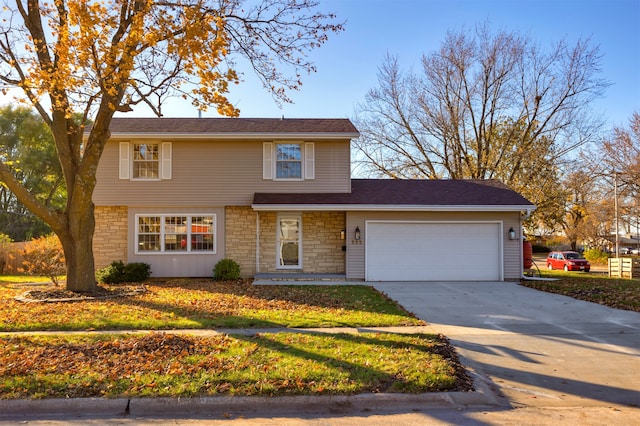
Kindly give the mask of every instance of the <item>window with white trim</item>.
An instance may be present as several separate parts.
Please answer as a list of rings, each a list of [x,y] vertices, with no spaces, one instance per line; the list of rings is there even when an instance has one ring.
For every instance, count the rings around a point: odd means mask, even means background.
[[[275,145],[276,153],[276,179],[302,179],[302,149],[300,144],[287,143],[287,144],[280,143]]]
[[[147,143],[137,144],[133,144],[133,162],[132,179],[158,179],[159,177],[160,162],[159,153],[160,149],[158,143]]]
[[[263,179],[278,180],[306,180],[315,178],[315,151],[313,142],[265,142],[263,145]]]
[[[172,157],[172,142],[142,142],[138,143],[120,142],[119,149],[119,179],[144,180],[150,180],[171,179],[172,169],[171,159]]]
[[[198,214],[190,215],[180,214],[162,215],[136,215],[136,253],[216,253],[215,237],[216,214]]]

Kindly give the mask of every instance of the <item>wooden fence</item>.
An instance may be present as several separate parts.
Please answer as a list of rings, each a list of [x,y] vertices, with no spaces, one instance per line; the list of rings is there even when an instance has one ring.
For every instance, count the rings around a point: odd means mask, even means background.
[[[21,253],[27,243],[25,242],[13,242],[15,243],[3,244],[0,247],[0,274],[17,274],[21,272],[19,271],[22,267],[23,258]]]
[[[608,264],[609,277],[630,278],[640,278],[640,258],[630,258],[624,257],[622,258],[610,258]]]

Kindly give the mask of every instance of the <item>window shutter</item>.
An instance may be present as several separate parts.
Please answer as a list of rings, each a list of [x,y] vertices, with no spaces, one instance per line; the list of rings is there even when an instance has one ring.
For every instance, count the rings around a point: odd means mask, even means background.
[[[161,179],[172,179],[172,142],[163,142],[162,145],[161,160],[162,158],[161,171]]]
[[[273,179],[273,143],[265,142],[263,145],[263,179]]]
[[[304,152],[304,159],[305,163],[304,172],[304,179],[315,179],[315,160],[314,155],[315,157],[314,142],[308,142],[304,144],[305,151]]]
[[[130,154],[129,147],[129,142],[120,142],[119,147],[119,179],[130,179],[130,165],[129,158]]]

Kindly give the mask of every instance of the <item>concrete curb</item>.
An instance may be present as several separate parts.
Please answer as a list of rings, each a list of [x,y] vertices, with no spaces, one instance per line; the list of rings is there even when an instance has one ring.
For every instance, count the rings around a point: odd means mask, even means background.
[[[129,400],[121,398],[117,399],[95,398],[72,398],[68,399],[15,400],[0,400],[0,420],[7,418],[26,417],[43,417],[63,415],[72,415],[89,414],[98,416],[103,415],[121,415],[126,413]]]
[[[188,398],[119,398],[115,399],[97,398],[48,399],[36,400],[0,400],[0,420],[23,418],[42,418],[71,415],[97,417],[114,416],[143,416],[147,417],[186,414],[216,414],[220,415],[262,413],[339,413],[347,411],[381,411],[480,406],[504,406],[482,383],[478,383],[479,390],[472,392],[440,392],[417,394],[388,393],[326,396],[293,396],[273,397],[223,396]]]

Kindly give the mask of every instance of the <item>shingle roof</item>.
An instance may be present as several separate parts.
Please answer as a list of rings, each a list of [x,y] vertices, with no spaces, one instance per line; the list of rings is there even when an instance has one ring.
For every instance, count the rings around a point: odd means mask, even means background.
[[[113,118],[110,127],[111,135],[124,134],[161,134],[204,135],[243,135],[247,136],[273,134],[278,135],[295,134],[347,135],[345,137],[357,137],[358,131],[349,119],[316,119],[286,118],[281,119],[273,118]]]
[[[356,208],[360,206],[385,206],[442,207],[446,206],[477,207],[493,206],[506,208],[515,207],[523,207],[532,208],[533,204],[525,198],[497,180],[403,180],[381,179],[352,179],[352,193],[255,193],[253,203],[254,207],[283,205],[292,206],[319,206],[323,205],[342,206]]]

